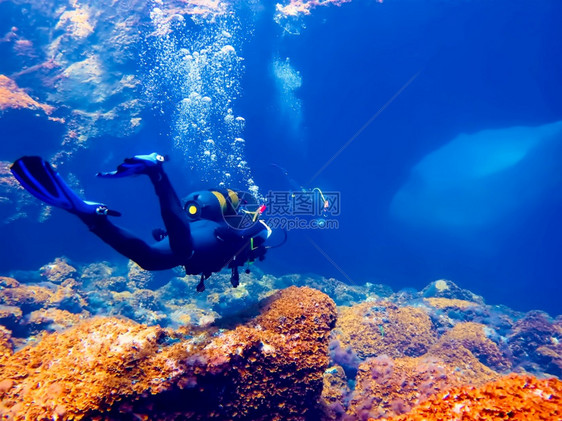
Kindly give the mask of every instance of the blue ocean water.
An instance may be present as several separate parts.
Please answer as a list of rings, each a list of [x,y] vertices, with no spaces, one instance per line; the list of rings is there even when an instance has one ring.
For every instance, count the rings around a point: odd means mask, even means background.
[[[393,289],[420,288],[442,277],[485,297],[487,303],[507,305],[517,310],[542,309],[553,315],[560,314],[561,187],[562,132],[557,122],[562,121],[562,59],[558,53],[562,48],[562,4],[556,0],[531,3],[520,1],[385,1],[358,0],[339,6],[316,7],[309,16],[275,21],[275,5],[266,1],[244,3],[216,20],[177,18],[158,20],[153,7],[120,11],[137,15],[141,35],[131,47],[129,57],[116,65],[100,52],[104,32],[86,38],[65,60],[68,67],[95,52],[101,60],[98,86],[118,71],[135,75],[141,86],[124,98],[144,102],[138,113],[143,124],[128,133],[118,125],[90,132],[85,146],[73,148],[63,167],[89,199],[103,201],[124,213],[121,223],[149,238],[151,230],[160,224],[157,203],[150,185],[143,179],[99,180],[92,176],[99,170],[111,170],[123,157],[156,150],[172,157],[167,169],[180,195],[221,183],[244,190],[284,192],[300,187],[338,193],[341,206],[336,229],[291,229],[286,245],[270,251],[259,267],[270,273],[316,273],[356,284],[372,282],[389,284]],[[0,226],[6,245],[0,263],[1,272],[36,268],[62,254],[75,261],[125,260],[95,237],[76,219],[56,209],[44,223],[32,217],[16,219]],[[40,74],[22,72],[34,63],[5,36],[0,44],[0,70],[40,101],[59,105],[59,113],[70,116],[88,100],[101,106],[82,106],[88,112],[107,111],[124,99],[98,92],[88,84],[39,86]],[[6,111],[0,116],[0,161],[11,161],[24,154],[56,155],[69,128],[35,117],[36,112]],[[56,26],[49,14],[35,12],[33,1],[21,6],[5,1],[0,4],[0,37],[16,26],[33,41],[35,60],[49,59],[39,46],[52,41],[42,29]],[[131,119],[130,107],[116,108],[113,121]],[[35,17],[27,29],[22,26],[26,15]],[[83,99],[65,102],[64,95]]]

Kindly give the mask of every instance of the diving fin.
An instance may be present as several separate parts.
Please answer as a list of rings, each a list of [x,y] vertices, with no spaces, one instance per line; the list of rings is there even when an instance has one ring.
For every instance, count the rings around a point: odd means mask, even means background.
[[[25,156],[15,161],[10,168],[13,175],[26,190],[40,200],[50,205],[64,209],[71,213],[81,216],[98,214],[100,215],[121,216],[119,212],[109,209],[104,204],[82,200],[66,183],[62,178],[52,167],[48,162],[37,156]]]
[[[132,175],[147,174],[150,170],[155,168],[167,160],[165,156],[155,153],[148,155],[137,155],[132,158],[126,158],[123,163],[119,165],[115,171],[107,172],[101,172],[97,173],[97,177],[108,178],[117,178],[130,176]]]

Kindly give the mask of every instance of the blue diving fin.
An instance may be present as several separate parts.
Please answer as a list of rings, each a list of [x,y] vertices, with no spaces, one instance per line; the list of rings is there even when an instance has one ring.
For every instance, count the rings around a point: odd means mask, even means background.
[[[100,215],[121,216],[119,212],[109,209],[104,204],[82,200],[66,183],[62,178],[52,167],[48,162],[37,156],[25,156],[15,161],[11,167],[11,171],[14,176],[25,189],[40,200],[50,205],[64,209],[71,213],[81,216],[86,215],[92,215],[96,214]]]
[[[123,163],[119,165],[115,171],[107,172],[99,172],[96,176],[104,178],[117,178],[130,176],[132,175],[147,174],[150,170],[155,168],[167,160],[165,156],[153,153],[148,155],[137,155],[132,158],[126,158]]]

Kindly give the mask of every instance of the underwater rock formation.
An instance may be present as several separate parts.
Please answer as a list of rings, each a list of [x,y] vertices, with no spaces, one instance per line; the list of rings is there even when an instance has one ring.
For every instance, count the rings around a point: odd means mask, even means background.
[[[450,387],[463,385],[468,380],[461,371],[456,370],[456,366],[436,358],[428,357],[413,358],[407,357],[395,359],[383,355],[376,358],[370,359],[360,366],[355,389],[351,397],[348,413],[356,419],[377,418],[405,413],[418,403],[438,392]],[[483,383],[487,378],[471,379]]]
[[[0,39],[9,69],[10,78],[0,74],[0,112],[7,108],[36,110],[64,124],[65,132],[61,150],[53,156],[53,162],[64,163],[76,149],[87,146],[88,140],[108,134],[121,137],[133,134],[142,126],[141,112],[148,106],[139,74],[142,67],[147,45],[157,38],[164,38],[169,34],[150,31],[151,13],[158,13],[162,20],[168,22],[193,18],[212,20],[231,9],[231,3],[219,0],[171,1],[154,3],[135,0],[125,2],[101,1],[88,1],[61,3],[56,6],[35,0],[6,0],[6,10],[15,10],[10,15],[11,28],[8,33],[0,34]]]
[[[538,367],[543,367],[546,372],[562,378],[562,318],[559,316],[556,320],[552,321],[548,315],[539,311],[531,311],[523,318],[515,323],[507,338],[509,347],[513,354],[514,360],[514,364],[524,369],[532,371]]]
[[[442,298],[467,301],[479,304],[484,304],[483,298],[469,291],[461,288],[453,282],[449,280],[440,279],[431,283],[421,291],[421,296],[428,298]],[[461,307],[465,307],[466,303],[460,303],[456,300],[455,304]],[[441,303],[442,305],[446,302],[435,300],[433,300],[433,303]]]
[[[58,284],[62,283],[63,281],[76,275],[76,269],[70,265],[66,259],[62,258],[56,258],[56,260],[40,268],[41,276],[45,277],[49,281],[53,283]]]
[[[25,109],[40,110],[49,116],[53,112],[54,108],[52,106],[38,102],[27,94],[24,90],[18,87],[15,81],[0,73],[0,111],[3,111],[9,108],[20,109]]]
[[[350,346],[360,358],[364,359],[384,354],[394,357],[409,356],[419,356],[425,353],[428,349],[437,339],[430,317],[421,309],[410,306],[400,307],[388,301],[371,301],[349,307],[344,307],[339,310],[336,337],[344,347]]]
[[[0,325],[0,364],[2,364],[2,360],[12,355],[13,351],[13,345],[11,341],[11,332],[3,326]]]
[[[453,347],[458,346],[462,346],[472,353],[480,362],[496,371],[501,372],[511,368],[511,363],[506,356],[499,348],[498,345],[486,336],[486,326],[478,323],[470,322],[463,322],[457,324],[451,329],[441,336],[439,343],[444,344],[448,343]]]
[[[465,420],[488,419],[534,420],[556,420],[562,418],[562,381],[554,378],[541,380],[528,376],[511,375],[479,387],[464,386],[437,394],[416,407],[407,414],[387,419],[394,421],[434,421],[461,419]]]
[[[269,419],[301,419],[314,411],[322,389],[323,374],[328,365],[328,338],[336,319],[335,304],[327,295],[313,289],[292,287],[274,294],[265,304],[260,315],[248,323],[229,331],[181,329],[175,332],[155,326],[149,327],[124,319],[96,318],[82,323],[66,332],[47,335],[35,346],[28,346],[1,361],[0,414],[17,419],[109,419],[123,416],[158,419],[175,419],[179,416],[197,419],[254,419],[262,417]]]
[[[132,419],[136,417],[151,419],[312,419],[335,420],[394,417],[422,411],[428,401],[455,388],[473,399],[467,385],[483,388],[510,379],[503,376],[515,371],[542,377],[560,374],[562,322],[541,312],[518,313],[505,307],[486,305],[483,299],[449,281],[435,281],[422,291],[407,290],[394,293],[383,285],[348,286],[339,281],[310,275],[271,276],[257,270],[242,276],[239,288],[231,288],[228,274],[219,274],[209,279],[206,292],[196,294],[197,276],[173,276],[162,279],[131,264],[119,268],[102,262],[80,267],[61,257],[34,272],[16,272],[13,277],[0,277],[0,413],[22,419]]]

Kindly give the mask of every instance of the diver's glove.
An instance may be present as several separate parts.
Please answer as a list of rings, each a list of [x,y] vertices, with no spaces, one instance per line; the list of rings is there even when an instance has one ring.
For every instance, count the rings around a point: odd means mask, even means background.
[[[132,158],[126,158],[123,163],[119,165],[115,171],[107,172],[101,172],[97,173],[97,177],[108,178],[117,178],[143,174],[147,174],[161,166],[163,162],[167,161],[167,157],[156,153],[153,153],[149,155],[137,155]]]

